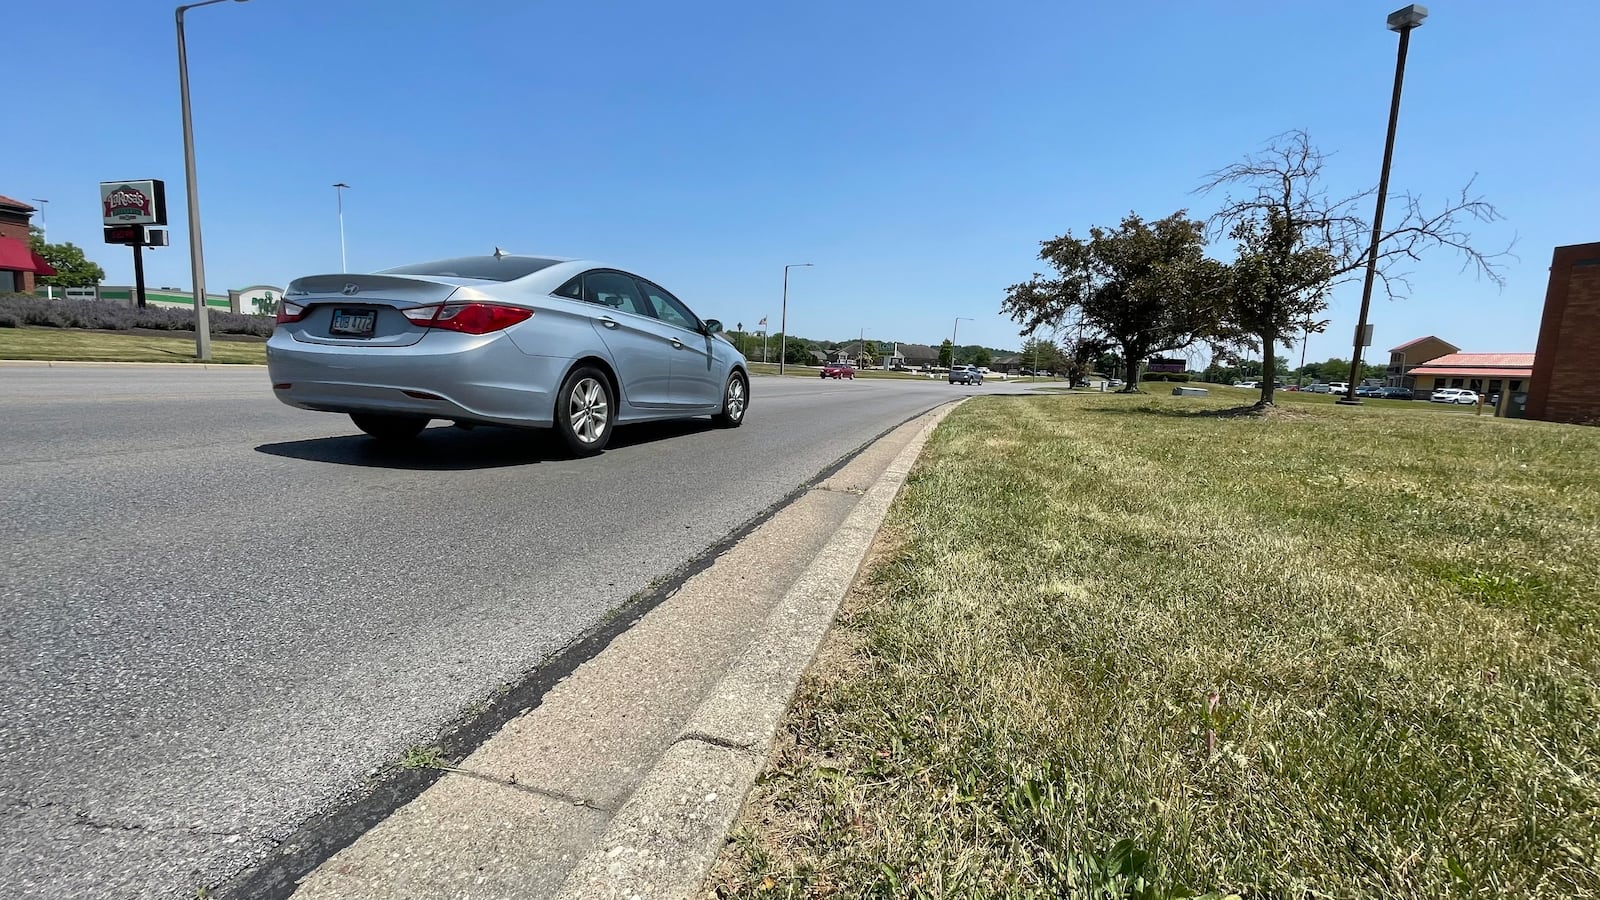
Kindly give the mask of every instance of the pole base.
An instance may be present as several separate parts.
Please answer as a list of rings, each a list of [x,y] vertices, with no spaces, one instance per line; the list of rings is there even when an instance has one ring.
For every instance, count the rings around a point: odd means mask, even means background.
[[[1347,397],[1335,401],[1337,405],[1356,406],[1362,405],[1361,400]]]

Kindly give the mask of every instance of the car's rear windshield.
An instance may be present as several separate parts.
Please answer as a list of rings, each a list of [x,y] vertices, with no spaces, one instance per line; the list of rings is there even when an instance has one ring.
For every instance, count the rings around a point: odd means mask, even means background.
[[[519,256],[474,256],[448,259],[397,267],[385,270],[377,274],[440,276],[478,279],[504,282],[521,278],[561,262],[557,259]]]

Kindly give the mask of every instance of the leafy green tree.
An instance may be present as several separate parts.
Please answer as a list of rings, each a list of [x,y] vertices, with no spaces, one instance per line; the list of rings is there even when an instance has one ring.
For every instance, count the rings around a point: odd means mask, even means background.
[[[861,359],[860,361],[862,366],[872,366],[878,359],[879,353],[879,349],[876,341],[870,339],[863,341],[860,352]]]
[[[1063,361],[1065,355],[1060,347],[1050,340],[1039,338],[1031,338],[1025,341],[1019,355],[1022,359],[1024,367],[1037,371],[1059,371],[1065,368]]]
[[[1268,362],[1263,377],[1261,405],[1272,404],[1276,347],[1296,342],[1306,331],[1320,331],[1328,323],[1320,318],[1334,285],[1359,276],[1371,260],[1391,300],[1405,287],[1405,275],[1393,271],[1392,265],[1432,247],[1449,247],[1460,253],[1479,274],[1502,286],[1504,281],[1497,258],[1506,253],[1484,254],[1473,248],[1464,224],[1467,218],[1489,223],[1501,217],[1496,208],[1480,198],[1469,198],[1470,181],[1457,200],[1425,213],[1418,197],[1405,193],[1396,197],[1403,209],[1375,236],[1361,208],[1376,191],[1370,190],[1339,199],[1331,199],[1321,180],[1325,158],[1300,129],[1276,137],[1266,149],[1209,175],[1201,191],[1239,189],[1243,198],[1229,197],[1211,222],[1236,242],[1237,260],[1229,267],[1229,302],[1224,306],[1215,332],[1249,337]]]
[[[987,348],[979,346],[973,349],[968,356],[969,364],[982,368],[987,368],[992,364],[993,360],[992,352]]]
[[[747,359],[760,360],[761,339],[757,336],[739,330],[725,335],[738,351]]]
[[[814,348],[813,343],[804,339],[789,337],[785,351],[785,363],[790,364],[810,365],[814,362],[811,356],[811,352]]]
[[[940,367],[948,368],[953,364],[955,352],[954,346],[951,340],[947,339],[942,342],[939,348],[938,355],[938,363]]]
[[[1115,228],[1092,227],[1087,241],[1073,237],[1071,233],[1043,242],[1039,257],[1056,270],[1053,278],[1037,274],[1032,281],[1010,286],[1001,310],[1023,325],[1024,333],[1062,324],[1074,312],[1081,323],[1118,348],[1128,364],[1126,391],[1138,391],[1140,363],[1155,353],[1181,349],[1214,330],[1221,293],[1226,287],[1225,266],[1204,257],[1205,226],[1180,211],[1150,223],[1131,213]]]
[[[36,227],[29,226],[29,248],[56,269],[56,275],[39,277],[36,282],[42,286],[69,287],[91,287],[97,285],[105,279],[104,269],[87,259],[83,250],[70,242],[59,244],[46,243],[42,231]]]

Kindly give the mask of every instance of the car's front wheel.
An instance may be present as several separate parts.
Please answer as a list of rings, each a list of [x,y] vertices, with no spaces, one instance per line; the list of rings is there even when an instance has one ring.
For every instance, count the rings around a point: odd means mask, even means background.
[[[723,405],[720,413],[714,416],[715,423],[726,428],[736,428],[741,425],[748,407],[749,395],[749,384],[742,372],[734,371],[730,376],[725,387]]]
[[[425,417],[404,416],[366,413],[350,413],[350,419],[361,431],[383,442],[401,442],[415,438],[429,424],[429,419]]]
[[[614,397],[609,383],[604,374],[594,367],[581,367],[569,374],[558,392],[555,413],[555,427],[567,449],[577,456],[594,455],[604,450],[613,432],[616,414]]]

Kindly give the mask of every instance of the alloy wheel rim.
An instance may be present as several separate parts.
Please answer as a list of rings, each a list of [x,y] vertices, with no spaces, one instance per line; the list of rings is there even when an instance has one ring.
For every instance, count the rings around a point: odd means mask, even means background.
[[[569,416],[573,432],[582,443],[590,444],[596,442],[604,432],[607,422],[609,410],[605,390],[595,378],[584,378],[574,386],[569,405]]]
[[[735,420],[741,420],[745,410],[746,405],[745,388],[742,379],[733,376],[729,383],[726,404],[728,415]]]

